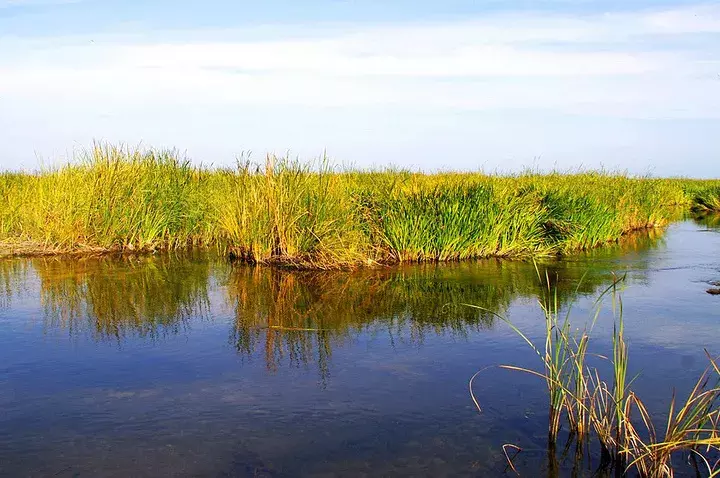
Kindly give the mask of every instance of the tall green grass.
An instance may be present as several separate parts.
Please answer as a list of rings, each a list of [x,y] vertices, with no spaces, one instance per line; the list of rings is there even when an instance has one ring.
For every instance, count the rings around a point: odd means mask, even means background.
[[[551,464],[556,457],[555,449],[561,427],[567,426],[569,438],[566,448],[574,441],[579,451],[575,460],[583,460],[583,446],[596,442],[600,448],[601,464],[595,475],[614,469],[617,476],[639,476],[645,478],[673,477],[680,453],[693,464],[697,476],[720,476],[720,361],[706,352],[709,364],[684,400],[678,400],[674,393],[669,399],[669,407],[663,431],[631,387],[634,380],[628,380],[629,349],[625,337],[622,303],[618,290],[623,278],[617,279],[599,296],[595,314],[588,327],[578,333],[570,326],[569,311],[563,316],[559,315],[555,290],[546,274],[544,281],[548,293],[540,298],[546,324],[544,346],[537,345],[517,327],[499,315],[539,357],[543,367],[541,371],[510,365],[500,365],[505,369],[527,373],[540,377],[545,381],[549,392],[548,447]],[[588,351],[591,333],[598,316],[600,302],[607,293],[611,294],[615,320],[612,337],[612,355],[608,357],[612,377],[606,381],[597,368],[587,364],[587,356],[606,357]],[[474,403],[478,405],[472,386],[476,374],[470,381],[470,390]]]
[[[347,178],[333,173],[326,159],[314,164],[303,164],[283,158],[268,157],[264,170],[247,163],[241,164],[234,170],[226,170],[212,175],[206,190],[210,212],[204,217],[212,232],[213,241],[232,255],[248,262],[265,262],[271,260],[296,265],[304,265],[317,268],[358,263],[365,259],[370,245],[362,230],[355,199],[349,192]]]
[[[692,209],[694,212],[707,214],[720,213],[720,185],[715,185],[702,188],[693,188],[692,193],[693,204]]]
[[[29,244],[40,251],[61,252],[76,250],[148,250],[177,248],[200,243],[211,239],[206,230],[209,206],[206,196],[207,173],[199,168],[192,167],[188,161],[182,160],[173,152],[126,150],[109,146],[97,146],[73,164],[33,174],[6,174],[0,178],[0,197],[4,201],[0,206],[0,239],[11,244]]]
[[[270,156],[261,165],[239,160],[234,168],[212,168],[193,165],[174,151],[145,150],[98,144],[67,165],[31,173],[0,173],[0,254],[130,251],[145,251],[213,247],[233,257],[251,263],[280,263],[296,267],[333,268],[388,262],[446,261],[485,257],[530,257],[549,256],[593,248],[616,240],[634,229],[663,227],[684,208],[706,206],[720,186],[720,182],[638,178],[600,172],[570,174],[490,176],[479,173],[420,174],[403,171],[338,171],[324,158],[311,164]]]

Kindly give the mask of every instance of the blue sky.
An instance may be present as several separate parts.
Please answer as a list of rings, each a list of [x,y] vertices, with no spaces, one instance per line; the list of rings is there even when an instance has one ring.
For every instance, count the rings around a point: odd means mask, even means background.
[[[196,162],[230,165],[238,153],[251,150],[258,159],[268,151],[312,158],[326,150],[336,162],[360,167],[394,165],[426,170],[463,169],[510,172],[526,169],[604,168],[642,174],[720,177],[720,7],[716,2],[555,0],[525,1],[422,0],[222,1],[0,0],[0,165],[6,169],[31,168],[64,160],[96,139],[182,149]]]

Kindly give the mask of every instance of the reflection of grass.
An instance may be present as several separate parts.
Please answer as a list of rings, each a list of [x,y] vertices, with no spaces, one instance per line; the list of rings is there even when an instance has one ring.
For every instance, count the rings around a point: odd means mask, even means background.
[[[27,281],[29,270],[29,265],[26,261],[12,260],[0,260],[0,307],[5,307],[11,304],[13,297],[15,297],[21,292],[17,289],[23,289]]]
[[[190,316],[202,315],[209,305],[207,294],[209,267],[207,260],[175,259],[164,257],[128,257],[116,260],[109,257],[79,260],[46,258],[33,259],[33,265],[41,281],[41,298],[46,310],[48,326],[66,328],[71,331],[91,331],[101,338],[111,337],[119,339],[130,333],[136,333],[142,336],[155,336],[161,331],[177,331],[179,326]]]
[[[559,432],[564,423],[568,429],[569,437],[565,451],[575,442],[577,452],[575,461],[583,460],[583,448],[592,442],[600,446],[602,460],[600,472],[613,468],[624,477],[629,471],[645,478],[673,477],[674,473],[673,457],[681,452],[690,458],[699,477],[702,470],[710,476],[717,476],[720,472],[720,369],[717,360],[708,355],[710,363],[684,401],[678,401],[673,392],[664,431],[659,430],[642,401],[632,390],[632,380],[628,380],[628,346],[625,338],[622,303],[616,288],[620,281],[613,282],[600,297],[611,292],[616,320],[612,339],[612,377],[608,382],[604,380],[597,368],[587,365],[588,345],[599,308],[590,326],[581,331],[574,331],[570,324],[569,313],[562,318],[559,313],[557,289],[552,285],[545,275],[546,293],[541,297],[540,304],[545,314],[546,328],[544,346],[537,346],[518,328],[506,321],[539,357],[543,365],[542,372],[504,364],[501,368],[529,373],[545,380],[549,393],[548,453],[551,469],[556,469],[556,447]],[[474,377],[469,381],[472,396],[472,385]],[[512,458],[507,458],[514,470]],[[475,395],[472,400],[478,405]]]
[[[317,362],[322,374],[327,372],[332,349],[355,336],[359,331],[369,329],[375,333],[386,330],[394,340],[405,335],[412,341],[421,342],[428,333],[464,336],[470,331],[491,326],[496,314],[504,313],[513,300],[521,297],[542,296],[546,293],[538,285],[535,269],[530,264],[512,261],[488,260],[479,263],[435,264],[343,272],[306,272],[271,270],[243,267],[234,268],[228,282],[228,296],[236,318],[231,340],[241,354],[250,355],[262,350],[268,367],[275,370],[284,360],[296,365]],[[542,266],[548,268],[558,307],[562,307],[580,295],[590,295],[613,280],[607,265],[587,271],[587,263],[569,263],[561,261],[549,261]],[[482,304],[482,310],[463,307],[464,303]],[[611,258],[610,250],[601,254]],[[638,239],[630,246],[638,247]],[[576,286],[583,276],[582,286]]]
[[[48,327],[64,328],[73,333],[92,333],[98,338],[118,338],[136,334],[153,336],[178,330],[191,317],[204,314],[210,308],[208,290],[219,277],[223,277],[228,302],[235,311],[233,342],[241,353],[249,355],[258,350],[265,351],[268,366],[275,367],[288,357],[295,364],[328,361],[333,348],[371,326],[373,332],[387,332],[395,339],[406,334],[411,341],[422,342],[427,334],[451,334],[464,337],[471,330],[491,326],[493,314],[461,307],[461,303],[479,303],[496,313],[503,313],[515,298],[535,296],[540,293],[532,266],[522,262],[492,259],[476,262],[411,265],[350,271],[296,271],[244,266],[230,267],[199,253],[194,255],[108,256],[81,259],[45,258],[0,261],[0,290],[5,290],[7,300],[35,275],[39,278]],[[551,272],[561,305],[570,302],[574,296],[592,294],[609,279],[609,269],[619,251],[651,247],[656,240],[646,234],[628,237],[614,247],[595,250],[569,261],[549,259],[542,263]],[[585,273],[590,260],[594,266],[580,289],[575,284]]]
[[[710,229],[720,229],[720,213],[705,213],[703,214],[697,214],[692,217],[696,223]]]
[[[0,173],[0,243],[9,253],[133,251],[213,246],[240,260],[319,269],[348,267],[377,262],[448,261],[469,258],[547,256],[592,248],[615,241],[632,230],[662,226],[675,217],[677,206],[708,204],[718,186],[718,182],[637,178],[602,173],[496,176],[473,173],[418,174],[401,171],[335,171],[325,159],[311,165],[272,156],[261,166],[243,163],[232,169],[197,168],[173,152],[145,151],[98,145],[73,164],[37,174]]]
[[[363,331],[389,334],[392,339],[421,343],[428,334],[451,334],[462,338],[473,330],[491,326],[493,314],[461,307],[461,303],[477,303],[496,313],[504,313],[514,299],[541,294],[532,265],[523,262],[493,259],[439,265],[432,263],[350,271],[297,271],[245,266],[231,267],[199,253],[194,255],[108,256],[81,259],[45,258],[0,261],[0,290],[7,289],[9,298],[22,282],[36,274],[39,279],[47,327],[66,329],[72,333],[92,333],[98,338],[113,338],[119,340],[132,335],[154,336],[179,330],[192,317],[209,311],[209,290],[221,276],[228,304],[235,312],[231,340],[241,354],[249,356],[261,350],[269,367],[274,368],[286,360],[296,364],[317,363],[327,371],[333,349]],[[542,263],[551,273],[561,306],[579,295],[591,295],[610,279],[609,268],[616,266],[612,258],[622,251],[651,247],[657,240],[647,235],[629,236],[614,248],[597,249],[570,261],[549,259]],[[594,265],[580,288],[575,285],[586,273],[589,262]]]

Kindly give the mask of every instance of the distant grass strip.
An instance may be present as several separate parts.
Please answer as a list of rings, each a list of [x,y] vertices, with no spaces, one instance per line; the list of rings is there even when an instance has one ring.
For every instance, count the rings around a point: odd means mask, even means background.
[[[337,171],[325,160],[305,163],[269,156],[265,164],[238,163],[233,169],[195,166],[172,151],[144,150],[99,144],[68,165],[31,174],[6,172],[0,175],[0,254],[84,253],[171,250],[213,246],[231,257],[250,263],[273,263],[317,269],[347,267],[376,263],[447,261],[486,257],[527,257],[548,256],[593,248],[616,240],[632,230],[664,226],[678,214],[678,208],[705,207],[719,197],[720,182],[641,178],[602,173],[496,176],[474,173],[423,174],[397,170],[375,171]]]

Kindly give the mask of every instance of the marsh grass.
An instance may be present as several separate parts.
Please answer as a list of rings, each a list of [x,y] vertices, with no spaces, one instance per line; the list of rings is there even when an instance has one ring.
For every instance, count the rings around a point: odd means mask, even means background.
[[[6,174],[0,178],[0,194],[5,202],[0,208],[0,231],[5,242],[21,246],[22,250],[29,250],[32,243],[41,251],[64,252],[79,250],[97,251],[175,249],[203,242],[203,223],[207,210],[203,187],[206,182],[206,171],[191,166],[188,161],[180,159],[175,152],[128,150],[117,147],[97,145],[76,163],[34,174]]]
[[[587,446],[596,442],[600,450],[600,471],[614,469],[623,476],[632,472],[644,478],[673,477],[675,472],[673,460],[683,454],[693,465],[697,476],[720,476],[720,367],[717,359],[706,352],[709,364],[683,402],[672,394],[663,433],[642,401],[632,389],[633,379],[628,380],[628,345],[625,339],[622,299],[618,291],[625,277],[616,278],[595,302],[595,313],[587,328],[573,333],[569,320],[569,312],[563,316],[558,314],[557,300],[549,276],[544,275],[545,293],[540,300],[546,323],[544,347],[538,346],[513,324],[501,317],[531,348],[541,360],[543,367],[541,371],[510,365],[499,365],[504,369],[526,373],[540,377],[545,381],[549,391],[548,452],[551,468],[555,460],[559,432],[564,423],[569,437],[564,449],[576,443],[576,462],[582,461]],[[588,352],[592,329],[597,321],[602,298],[611,295],[613,314],[615,318],[612,337],[612,356],[608,358]],[[588,365],[587,358],[591,355],[609,361],[612,369],[609,382],[603,379],[598,368]],[[470,382],[470,390],[474,403],[479,404],[472,390],[473,375]]]
[[[352,265],[365,259],[364,251],[369,247],[359,226],[352,196],[348,195],[346,178],[333,172],[326,158],[315,164],[304,164],[285,158],[267,157],[264,171],[248,162],[239,165],[235,171],[226,171],[214,178],[209,193],[211,212],[205,219],[215,227],[213,237],[215,242],[233,256],[250,263],[274,261],[291,265],[319,268]]]
[[[720,186],[717,185],[704,188],[697,188],[693,191],[692,196],[693,201],[692,210],[697,213],[704,214],[715,214],[720,213]]]
[[[569,174],[490,176],[479,173],[424,174],[398,170],[371,171],[337,170],[325,157],[307,164],[287,157],[269,156],[259,165],[241,157],[234,168],[215,168],[193,165],[177,152],[98,144],[68,164],[34,173],[0,173],[0,254],[102,253],[109,251],[151,251],[214,247],[236,259],[251,263],[274,263],[297,268],[328,269],[383,263],[460,260],[487,257],[545,257],[593,248],[616,241],[632,230],[663,227],[676,216],[678,207],[711,203],[699,197],[713,197],[717,182],[637,178],[601,172]]]

